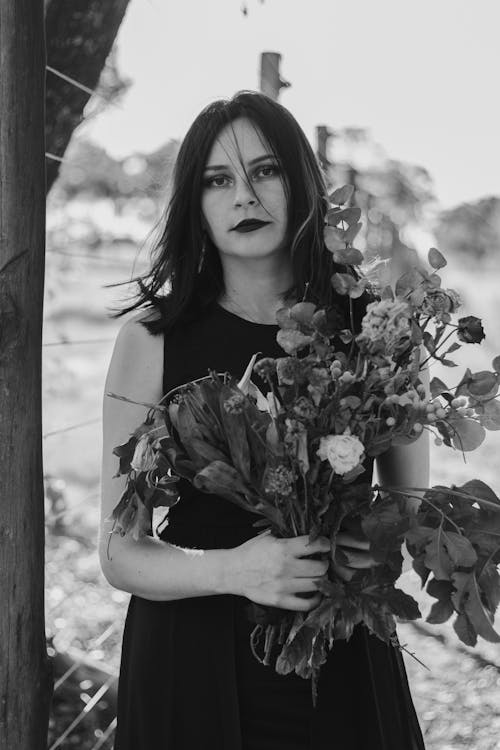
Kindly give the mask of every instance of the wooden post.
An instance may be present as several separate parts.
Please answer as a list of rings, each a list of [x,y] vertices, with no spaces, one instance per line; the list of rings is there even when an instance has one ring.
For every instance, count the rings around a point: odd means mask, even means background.
[[[45,750],[52,685],[51,673],[46,647],[44,620],[44,504],[41,427],[41,351],[44,275],[45,188],[44,113],[45,49],[43,0],[0,0],[0,39],[1,61],[0,98],[0,511],[0,748],[7,750]]]
[[[280,68],[281,54],[274,52],[263,52],[261,56],[260,85],[260,91],[274,100],[278,100],[281,88],[289,87],[291,84],[280,77]]]

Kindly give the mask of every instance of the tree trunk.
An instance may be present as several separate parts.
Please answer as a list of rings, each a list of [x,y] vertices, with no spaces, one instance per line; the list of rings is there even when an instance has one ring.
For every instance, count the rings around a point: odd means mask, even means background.
[[[94,91],[97,86],[101,74],[130,0],[50,0],[46,6],[47,65]],[[46,95],[46,151],[62,159],[74,130],[83,119],[83,110],[91,95],[66,80],[47,70]],[[47,162],[47,193],[57,177],[60,163],[49,158]]]
[[[0,488],[0,747],[11,750],[43,750],[46,746],[52,677],[46,649],[44,619],[44,504],[41,427],[41,351],[44,275],[45,193],[44,121],[44,88],[45,64],[43,0],[0,0],[0,47],[1,53],[0,116],[0,464],[2,474]]]

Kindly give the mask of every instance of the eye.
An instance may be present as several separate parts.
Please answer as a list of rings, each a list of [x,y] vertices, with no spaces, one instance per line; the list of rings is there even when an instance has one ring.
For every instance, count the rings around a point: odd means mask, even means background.
[[[256,169],[254,174],[258,178],[264,178],[275,177],[281,174],[281,170],[277,164],[270,163],[268,164],[264,164],[260,166]]]
[[[221,174],[215,175],[210,177],[206,177],[203,181],[204,187],[217,187],[215,188],[225,187],[229,183],[230,179],[228,176]]]

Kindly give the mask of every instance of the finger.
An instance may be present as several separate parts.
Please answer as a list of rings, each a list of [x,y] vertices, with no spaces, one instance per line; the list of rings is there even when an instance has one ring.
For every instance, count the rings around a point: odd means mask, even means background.
[[[342,548],[341,552],[346,556],[347,560],[347,566],[355,568],[364,569],[369,568],[375,565],[376,563],[372,556],[364,552],[354,550],[350,550]]]
[[[355,571],[340,564],[333,561],[332,566],[335,573],[340,579],[346,581],[350,581]]]
[[[309,611],[318,605],[323,597],[318,593],[308,598],[290,595],[284,597],[282,607],[286,609],[301,611]]]
[[[356,537],[351,534],[344,532],[339,531],[336,536],[336,540],[338,545],[350,547],[358,549],[363,549],[368,550],[370,546],[370,541],[367,539],[363,539]]]
[[[318,552],[330,552],[330,541],[327,537],[321,536],[312,542],[309,541],[309,535],[304,535],[287,540],[290,549],[295,556],[300,555],[309,555]]]
[[[285,593],[310,593],[316,595],[318,592],[318,588],[314,581],[324,580],[325,576],[318,576],[315,578],[310,577],[308,578],[296,578],[292,579],[284,585]]]
[[[329,560],[312,560],[300,558],[295,560],[294,564],[290,565],[290,571],[293,576],[298,577],[309,577],[309,578],[323,575],[327,572],[329,565]]]

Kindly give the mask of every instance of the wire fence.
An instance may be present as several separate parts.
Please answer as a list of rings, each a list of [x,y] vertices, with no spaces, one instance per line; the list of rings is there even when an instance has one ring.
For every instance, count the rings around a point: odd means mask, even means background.
[[[68,739],[103,699],[118,680],[117,672],[110,669],[104,661],[98,661],[97,666],[107,677],[78,713],[74,716],[61,733],[52,743],[47,750],[55,750],[62,747]],[[45,524],[49,527],[68,518],[100,495],[96,489],[68,507],[56,512],[47,512]],[[57,680],[54,685],[54,694],[58,693],[83,664],[90,663],[86,653],[72,650],[72,663]],[[113,338],[65,340],[42,343],[42,347],[73,346],[94,346],[111,343]],[[116,727],[116,716],[106,726],[98,730],[99,735],[89,750],[102,750],[112,740]],[[65,252],[56,248],[48,248],[47,252],[70,257],[102,262],[124,269],[124,263],[118,260],[84,254]],[[68,433],[101,422],[101,417],[95,417],[85,421],[57,428],[42,435],[44,440],[64,433]],[[118,623],[111,623],[99,634],[88,642],[87,647],[89,651],[105,644],[118,629]],[[100,96],[99,92],[93,90],[50,66],[46,66],[48,71],[89,94]],[[46,610],[46,616],[54,613],[80,591],[76,588],[62,596]],[[407,623],[414,630],[442,642],[442,636],[424,623]],[[481,666],[491,666],[500,672],[500,661],[491,661],[478,654],[467,651],[469,655],[476,659]],[[60,156],[47,152],[45,157],[62,163],[75,163]],[[67,536],[71,537],[71,533],[66,531]],[[110,101],[114,106],[118,103]]]
[[[103,674],[109,671],[109,676],[101,685],[48,748],[48,750],[55,750],[67,745],[67,740],[74,747],[74,743],[70,738],[76,731],[118,680],[118,674],[107,667],[106,663],[102,661],[96,665]],[[95,489],[68,507],[56,512],[47,511],[45,521],[47,528],[62,527],[67,537],[73,536],[62,523],[100,496],[99,489]],[[47,249],[47,253],[74,258],[79,258],[105,264],[110,267],[126,270],[127,264],[119,259],[94,255],[87,253],[66,252],[53,247]],[[73,654],[73,661],[66,671],[58,677],[54,685],[53,692],[55,696],[89,659],[86,652],[79,655]],[[42,346],[47,350],[52,347],[83,346],[98,346],[112,343],[114,339],[105,338],[64,340],[44,342]],[[101,422],[102,417],[95,417],[90,419],[50,430],[42,435],[44,440],[59,435],[68,433]],[[98,750],[104,747],[109,747],[116,727],[116,716],[107,725],[96,731],[99,735],[90,750]],[[117,631],[118,623],[112,623],[87,644],[87,650],[95,649],[103,645]],[[91,89],[47,64],[47,71],[91,95],[100,96],[99,92]],[[57,600],[54,604],[46,609],[46,616],[52,616],[69,600],[81,591],[76,587]],[[47,151],[46,157],[60,163],[74,163],[73,161]],[[102,97],[109,103],[116,105],[117,103]]]

